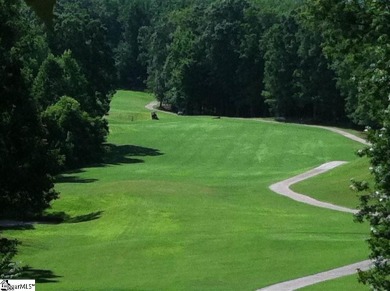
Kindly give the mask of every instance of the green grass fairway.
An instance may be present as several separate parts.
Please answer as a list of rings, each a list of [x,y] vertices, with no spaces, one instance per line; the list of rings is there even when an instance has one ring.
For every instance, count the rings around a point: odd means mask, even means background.
[[[361,145],[326,130],[290,124],[276,124],[250,120],[222,118],[176,116],[158,112],[160,121],[152,121],[144,105],[153,99],[149,94],[119,91],[111,102],[109,142],[114,144],[104,164],[82,169],[63,175],[56,185],[62,197],[53,204],[53,211],[63,211],[72,216],[75,223],[65,223],[57,225],[37,225],[33,230],[8,230],[5,234],[22,242],[17,260],[31,267],[31,274],[40,279],[36,290],[252,290],[271,284],[319,272],[366,259],[369,251],[364,241],[368,232],[367,226],[354,223],[352,215],[301,204],[273,193],[267,188],[270,184],[306,171],[325,162],[336,160],[356,161],[354,153]]]

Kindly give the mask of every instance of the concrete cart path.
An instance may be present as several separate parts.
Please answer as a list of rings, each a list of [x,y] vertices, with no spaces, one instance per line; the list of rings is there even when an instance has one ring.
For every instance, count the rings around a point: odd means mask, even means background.
[[[332,161],[315,168],[304,173],[282,181],[272,184],[269,188],[276,193],[287,197],[299,202],[311,205],[313,206],[325,208],[343,212],[357,213],[357,210],[344,207],[325,202],[319,201],[315,199],[299,193],[292,191],[289,187],[294,184],[315,176],[328,171],[334,168],[346,163],[347,162],[341,161]]]
[[[370,268],[371,262],[370,260],[366,260],[361,262],[330,270],[309,276],[300,278],[293,280],[280,283],[263,288],[256,291],[289,291],[294,290],[325,281],[345,276],[356,274],[357,269],[363,270],[367,270]]]

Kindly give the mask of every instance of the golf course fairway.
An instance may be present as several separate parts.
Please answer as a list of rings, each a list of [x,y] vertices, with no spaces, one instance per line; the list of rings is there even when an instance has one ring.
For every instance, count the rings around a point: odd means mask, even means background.
[[[103,163],[66,173],[57,178],[56,188],[62,196],[53,203],[52,212],[64,212],[73,218],[67,223],[55,224],[36,224],[33,229],[4,231],[7,237],[18,239],[21,243],[16,260],[30,267],[31,276],[37,278],[37,290],[250,290],[365,260],[369,254],[365,241],[368,235],[368,225],[355,223],[352,214],[323,209],[299,203],[274,193],[268,187],[273,183],[299,174],[330,161],[346,161],[351,164],[359,163],[355,153],[363,145],[327,130],[292,124],[263,123],[253,119],[213,118],[209,116],[179,116],[158,112],[159,120],[151,120],[150,113],[144,106],[154,99],[150,94],[118,90],[112,101],[108,118],[110,125],[110,150]],[[344,205],[351,207],[358,204],[357,197],[346,188],[344,192],[339,189],[340,184],[323,182],[331,193],[336,188]],[[310,193],[310,184],[304,184],[305,191]],[[343,280],[352,286],[356,280]]]

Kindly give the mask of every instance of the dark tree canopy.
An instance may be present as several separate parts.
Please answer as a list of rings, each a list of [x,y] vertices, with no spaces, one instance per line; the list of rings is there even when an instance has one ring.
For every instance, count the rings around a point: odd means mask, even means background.
[[[2,62],[2,69],[0,73],[0,155],[0,173],[1,177],[0,188],[0,203],[6,211],[2,211],[0,215],[26,216],[41,212],[49,206],[50,201],[56,198],[57,194],[53,189],[53,185],[51,177],[54,162],[47,146],[45,130],[40,119],[38,105],[29,88],[27,80],[22,73],[24,68],[23,57],[20,52],[19,46],[28,33],[27,29],[20,13],[21,6],[19,0],[12,3],[6,0],[0,0],[1,9],[0,18],[9,20],[0,23],[0,58]]]

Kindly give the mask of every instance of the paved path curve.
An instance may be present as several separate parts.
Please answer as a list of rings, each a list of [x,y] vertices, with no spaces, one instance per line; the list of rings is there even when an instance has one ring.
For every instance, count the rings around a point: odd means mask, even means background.
[[[339,206],[329,203],[323,202],[293,191],[289,187],[296,183],[315,176],[330,170],[345,163],[344,161],[332,161],[324,164],[318,167],[304,173],[271,185],[269,188],[276,193],[290,198],[296,201],[315,206],[348,213],[357,213],[357,210]],[[350,275],[356,274],[357,269],[364,270],[368,270],[372,264],[370,260],[367,260],[338,268],[312,275],[280,283],[256,290],[259,291],[289,291],[294,290],[318,283]],[[336,128],[320,126],[314,126],[312,127],[322,128],[342,135],[348,138],[366,145],[370,145],[367,141],[352,134]]]
[[[145,108],[152,111],[156,111],[165,113],[173,115],[177,115],[176,113],[172,112],[159,109],[158,110],[159,102],[157,101],[153,101],[151,102],[146,105],[145,104]]]
[[[315,168],[304,173],[282,181],[272,184],[269,188],[276,193],[290,198],[296,201],[315,206],[334,210],[344,212],[357,213],[357,210],[344,207],[325,202],[319,201],[308,196],[292,191],[289,187],[294,184],[315,176],[328,171],[343,164],[348,163],[343,161],[332,161]]]
[[[159,111],[159,110],[155,108],[158,106],[158,101],[153,101],[151,102],[146,105],[145,104],[145,108],[152,111],[155,110]]]

